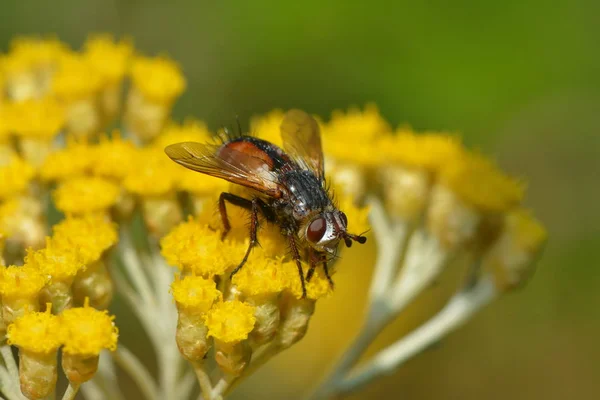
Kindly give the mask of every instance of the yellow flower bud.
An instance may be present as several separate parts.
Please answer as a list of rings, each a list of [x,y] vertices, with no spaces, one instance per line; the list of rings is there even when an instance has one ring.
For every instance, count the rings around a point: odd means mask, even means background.
[[[221,240],[220,233],[213,230],[190,217],[187,222],[182,223],[175,227],[171,232],[161,239],[161,252],[169,264],[180,268],[184,273],[206,277],[223,274],[227,270],[236,266],[242,258],[248,244],[227,240]]]
[[[84,264],[88,265],[99,260],[104,252],[116,243],[118,239],[117,226],[109,220],[101,215],[93,214],[87,214],[80,217],[69,216],[59,223],[53,226],[53,242],[58,246],[64,248],[77,248],[82,261]]]
[[[17,266],[11,266],[1,269],[0,286],[0,293],[2,296],[2,313],[5,323],[12,323],[16,318],[23,315],[28,311],[37,311],[39,308],[39,300],[40,292],[47,282],[47,277],[38,269],[26,265],[21,267]]]
[[[133,62],[131,76],[133,86],[128,95],[126,113],[124,117],[127,128],[133,134],[142,142],[148,142],[155,138],[162,130],[168,118],[173,102],[185,89],[185,80],[178,66],[172,61],[163,57],[151,58],[137,57]]]
[[[120,190],[117,185],[105,179],[97,177],[80,177],[71,179],[60,184],[53,194],[57,208],[67,214],[71,214],[78,215],[87,213],[104,212],[116,204],[120,194]]]
[[[315,309],[315,301],[308,299],[300,299],[296,296],[290,295],[284,292],[284,299],[282,308],[281,321],[276,339],[278,346],[284,349],[290,347],[304,337],[307,331],[310,319]]]
[[[98,104],[98,94],[100,91],[103,83],[100,75],[85,57],[74,54],[66,54],[61,57],[58,70],[52,82],[52,89],[56,96],[66,104],[66,127],[68,131],[78,136],[89,136],[98,132],[100,128],[100,116]]]
[[[0,182],[3,182],[0,186],[0,201],[16,195],[25,193],[27,190],[30,182],[35,175],[35,170],[33,166],[19,157],[11,157],[11,159],[7,165],[0,165]]]
[[[41,293],[41,301],[44,303],[52,303],[54,312],[58,314],[72,305],[72,295],[71,286],[77,273],[85,267],[83,260],[77,248],[69,247],[64,247],[50,239],[47,239],[46,247],[42,249],[34,251],[29,251],[25,259],[26,265],[37,270],[50,277],[50,280]]]
[[[139,169],[141,165],[135,163],[146,161],[141,159],[136,159],[137,155],[137,149],[133,143],[122,139],[119,130],[115,130],[110,138],[102,135],[98,145],[94,147],[92,168],[92,172],[96,175],[107,178],[111,178],[119,181],[125,178],[129,174]]]
[[[85,299],[89,299],[89,304],[96,309],[107,309],[111,302],[114,292],[114,285],[104,259],[101,259],[88,265],[86,269],[79,272],[74,279],[72,286],[73,300],[75,305],[80,306],[84,304]]]
[[[62,365],[64,372],[71,383],[82,383],[91,379],[97,370],[99,354],[104,349],[115,350],[117,346],[118,330],[114,324],[114,317],[109,315],[106,311],[100,311],[86,305],[82,307],[65,310],[59,317],[62,326],[64,343]]]
[[[94,148],[88,145],[87,141],[83,140],[76,140],[71,137],[67,139],[67,144],[66,148],[60,150],[54,151],[48,155],[41,167],[39,172],[42,180],[48,182],[52,182],[80,176],[86,174],[91,167],[94,161]]]
[[[334,112],[330,121],[322,127],[323,134],[322,136],[324,152],[330,158],[341,164],[357,164],[363,166],[372,166],[378,164],[380,160],[372,155],[377,153],[376,141],[391,132],[391,128],[380,114],[376,106],[368,104],[363,111],[359,109],[351,109],[346,113],[339,111]]]
[[[57,378],[57,351],[62,341],[61,328],[58,318],[49,312],[32,312],[18,318],[8,326],[7,333],[8,343],[19,348],[19,375],[22,394],[31,399],[41,399],[51,394],[55,389]]]
[[[44,246],[46,231],[46,223],[42,208],[41,198],[32,196],[19,196],[0,203],[0,229],[7,235],[6,250],[6,256],[9,264],[20,262],[24,256],[26,248],[38,249]]]
[[[547,233],[543,226],[526,211],[522,209],[517,209],[508,213],[505,218],[504,228],[499,237],[483,257],[483,267],[489,269],[494,275],[496,285],[500,291],[506,291],[523,286],[534,271],[535,264],[545,245],[547,238]]]
[[[439,181],[448,187],[464,202],[474,208],[486,212],[500,212],[505,211],[520,203],[524,194],[524,184],[504,174],[490,161],[478,153],[465,153],[460,157],[455,159],[440,170]]]
[[[205,323],[208,328],[208,336],[214,337],[215,341],[215,360],[224,372],[236,376],[242,373],[249,363],[252,351],[245,340],[254,327],[256,320],[254,316],[254,307],[236,300],[217,303],[208,313],[205,319]]]
[[[220,301],[222,296],[221,292],[216,289],[216,285],[214,281],[195,276],[188,276],[182,279],[176,279],[171,286],[171,290],[177,306],[178,312],[178,321],[176,333],[176,341],[181,354],[188,360],[193,362],[202,360],[209,349],[208,336],[208,329],[204,322],[204,317],[215,301]]]

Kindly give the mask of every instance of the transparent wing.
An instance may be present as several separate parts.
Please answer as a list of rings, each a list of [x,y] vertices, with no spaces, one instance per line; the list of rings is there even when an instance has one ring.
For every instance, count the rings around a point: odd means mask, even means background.
[[[283,147],[286,152],[299,163],[314,172],[316,176],[323,180],[324,176],[324,163],[321,140],[319,125],[314,118],[305,112],[297,109],[292,109],[286,113],[280,127],[283,143]]]
[[[184,142],[170,145],[165,148],[165,152],[172,160],[188,169],[226,180],[230,182],[254,189],[272,197],[278,198],[282,196],[277,177],[271,170],[265,160],[229,148],[224,145],[215,145],[192,142]]]

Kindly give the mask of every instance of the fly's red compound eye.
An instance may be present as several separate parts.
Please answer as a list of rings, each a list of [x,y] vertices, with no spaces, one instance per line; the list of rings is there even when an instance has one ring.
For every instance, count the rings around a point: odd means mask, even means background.
[[[307,239],[312,242],[316,243],[320,241],[324,235],[327,229],[326,222],[325,218],[321,217],[316,217],[310,224],[307,230]]]

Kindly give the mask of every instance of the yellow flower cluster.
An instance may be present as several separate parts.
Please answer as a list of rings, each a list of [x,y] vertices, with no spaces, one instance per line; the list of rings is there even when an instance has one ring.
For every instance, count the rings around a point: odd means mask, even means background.
[[[261,221],[258,236],[260,245],[252,249],[243,268],[231,276],[249,247],[248,211],[229,206],[228,213],[232,227],[225,238],[216,200],[225,191],[251,197],[249,193],[218,178],[192,172],[172,162],[164,153],[165,146],[184,141],[206,142],[215,137],[202,121],[188,120],[181,124],[170,121],[171,107],[187,86],[179,65],[168,58],[136,55],[131,42],[102,35],[90,37],[79,52],[54,39],[27,38],[16,40],[0,62],[0,113],[0,290],[3,318],[9,343],[20,348],[22,370],[21,391],[31,398],[48,397],[56,382],[56,352],[63,347],[63,370],[71,383],[81,383],[94,376],[100,349],[115,349],[118,333],[112,318],[104,311],[113,296],[113,282],[139,310],[140,320],[149,319],[145,306],[168,311],[170,304],[154,306],[168,296],[167,279],[173,272],[157,261],[159,252],[167,263],[179,270],[170,288],[179,315],[174,339],[182,355],[198,367],[209,353],[225,375],[240,376],[259,354],[273,354],[290,346],[304,337],[317,300],[331,294],[333,289],[320,264],[303,292],[299,273],[307,276],[311,264],[302,250],[300,271],[278,226]],[[349,231],[357,234],[369,231],[367,198],[380,195],[392,220],[406,224],[406,231],[430,238],[449,256],[465,250],[479,256],[502,290],[518,286],[530,273],[532,263],[546,239],[544,228],[521,206],[525,188],[521,182],[502,173],[492,161],[465,148],[455,135],[429,132],[419,133],[403,126],[395,131],[372,104],[362,110],[336,111],[328,121],[319,120],[327,167],[327,180],[339,208],[347,215]],[[277,110],[251,119],[251,133],[279,145],[283,111]],[[48,366],[45,375],[27,375],[35,362]],[[65,216],[50,229],[45,225],[57,217],[45,211],[54,207]],[[341,258],[350,258],[361,246],[344,249]],[[120,130],[104,132],[120,116]],[[164,328],[151,339],[163,342]],[[127,88],[123,108],[120,101],[123,89]],[[119,269],[112,266],[114,258],[120,261]],[[330,262],[330,274],[335,272],[335,262]],[[48,312],[37,312],[49,304]]]

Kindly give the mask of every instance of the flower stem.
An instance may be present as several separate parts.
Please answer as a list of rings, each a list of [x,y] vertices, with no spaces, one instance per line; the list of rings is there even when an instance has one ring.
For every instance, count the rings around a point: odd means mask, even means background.
[[[13,380],[8,371],[4,366],[0,366],[0,390],[3,396],[8,400],[21,400],[26,399],[21,393],[18,380]]]
[[[7,345],[2,345],[0,348],[0,352],[10,376],[15,382],[19,382],[19,374],[17,365],[11,349],[11,346]]]
[[[80,385],[81,384],[77,383],[70,382],[69,385],[62,398],[62,400],[74,400],[76,396],[79,389]]]
[[[213,400],[213,390],[211,382],[203,362],[196,362],[192,363],[204,400]]]
[[[496,289],[490,278],[482,278],[477,284],[468,289],[457,293],[439,313],[423,325],[408,335],[402,338],[376,355],[373,359],[348,378],[340,381],[335,389],[334,394],[347,394],[355,391],[376,378],[390,373],[412,357],[425,349],[452,331],[461,326],[479,310],[493,300],[496,295]]]
[[[118,252],[124,266],[131,281],[144,302],[149,305],[155,303],[153,291],[146,273],[143,269],[138,255],[133,243],[130,230],[126,227],[121,227],[119,235]]]
[[[113,354],[113,357],[118,365],[129,374],[142,392],[146,399],[153,400],[159,400],[158,392],[158,388],[151,375],[137,357],[121,344]]]

